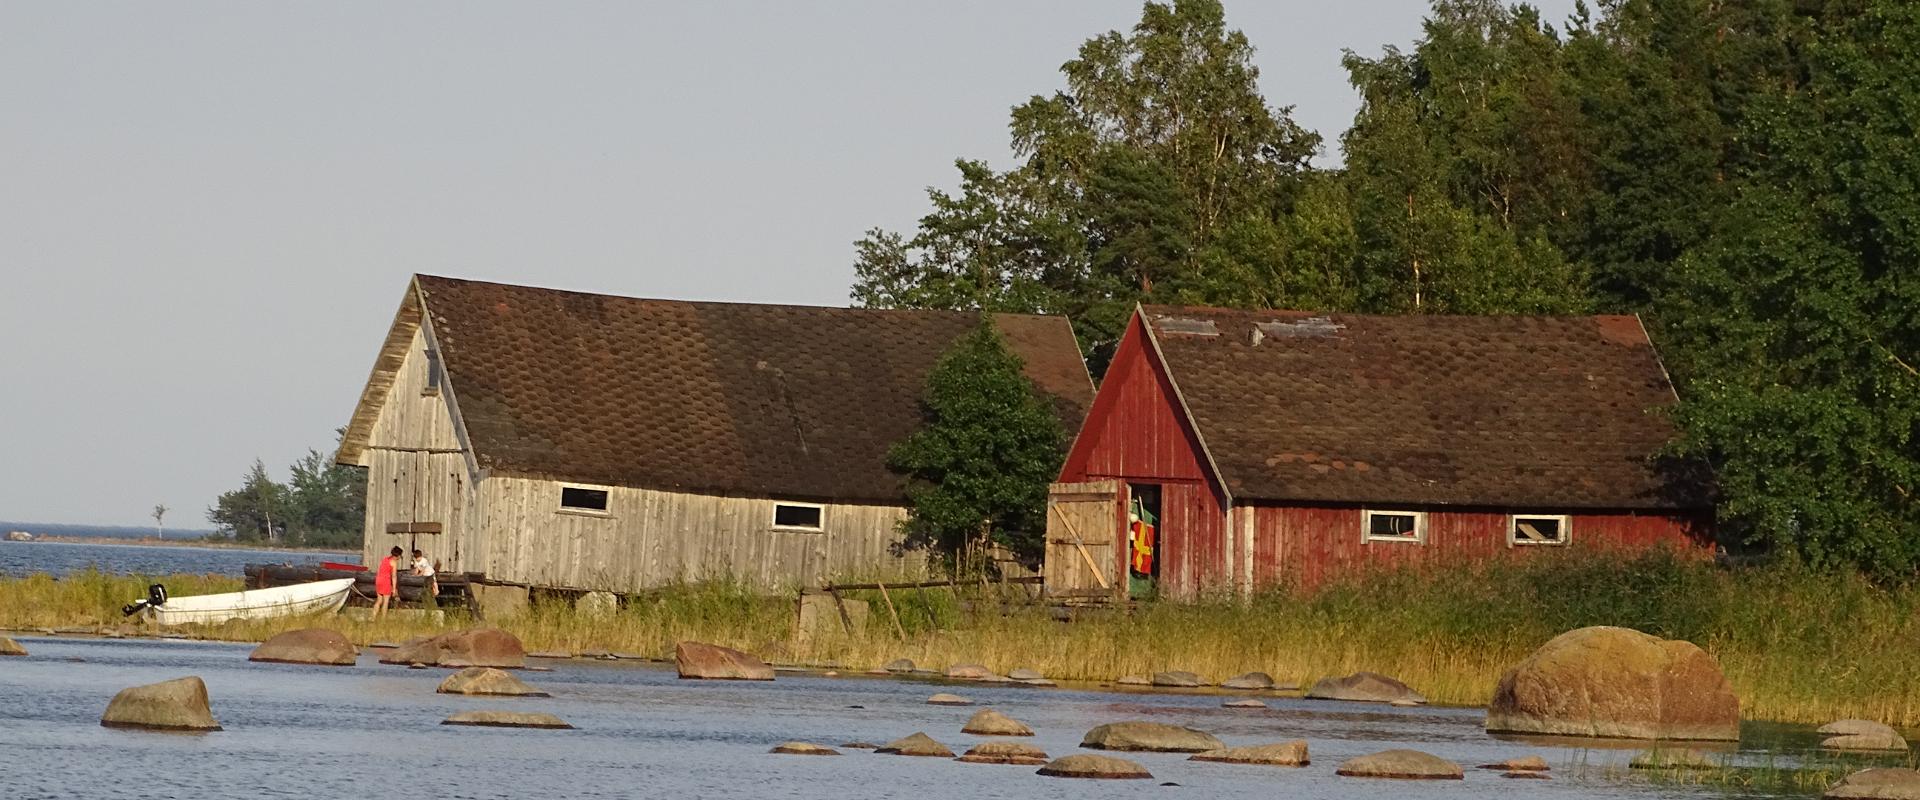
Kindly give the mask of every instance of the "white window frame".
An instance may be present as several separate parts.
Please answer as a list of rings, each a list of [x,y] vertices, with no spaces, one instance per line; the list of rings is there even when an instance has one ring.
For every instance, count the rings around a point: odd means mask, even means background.
[[[613,487],[569,483],[560,485],[560,490],[557,500],[556,513],[562,514],[605,518],[612,517],[612,507],[614,495]],[[566,489],[574,489],[605,492],[607,497],[607,509],[596,509],[564,505]]]
[[[1427,537],[1427,512],[1417,511],[1382,509],[1363,509],[1362,526],[1363,541],[1367,542],[1425,544]],[[1394,536],[1379,536],[1372,534],[1372,519],[1377,515],[1410,516],[1414,518],[1414,535],[1410,537]]]
[[[820,533],[825,531],[827,507],[822,504],[793,501],[774,501],[771,511],[770,522],[770,529],[777,531]],[[817,509],[819,522],[817,526],[804,526],[784,525],[778,524],[779,511],[782,506]]]
[[[1530,514],[1509,514],[1507,525],[1507,537],[1509,546],[1543,546],[1550,547],[1567,545],[1571,540],[1572,528],[1570,514]],[[1524,539],[1518,536],[1518,524],[1521,519],[1549,519],[1558,521],[1560,533],[1558,540],[1552,541],[1533,541]]]

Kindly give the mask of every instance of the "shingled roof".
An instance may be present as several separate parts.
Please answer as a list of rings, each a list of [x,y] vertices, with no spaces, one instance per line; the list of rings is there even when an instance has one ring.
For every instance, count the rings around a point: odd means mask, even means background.
[[[1638,318],[1630,316],[1381,316],[1149,306],[1140,310],[1166,367],[1225,486],[1235,499],[1576,509],[1668,509],[1700,506],[1695,494],[1656,467],[1656,456],[1675,433],[1665,411],[1676,402],[1670,382]]]
[[[500,474],[688,492],[841,501],[902,502],[901,480],[884,465],[887,448],[919,427],[925,377],[938,358],[981,319],[976,313],[910,310],[880,310],[637,299],[420,275],[414,286],[439,347],[448,385],[480,467]],[[996,326],[1069,432],[1077,429],[1091,401],[1092,387],[1068,322],[1060,317],[995,314]]]

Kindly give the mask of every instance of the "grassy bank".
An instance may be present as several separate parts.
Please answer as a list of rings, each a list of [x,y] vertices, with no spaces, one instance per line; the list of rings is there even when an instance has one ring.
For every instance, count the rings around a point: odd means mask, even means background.
[[[1492,565],[1434,574],[1387,572],[1357,576],[1304,597],[1274,591],[1248,603],[1156,604],[1133,612],[1082,612],[1073,623],[1056,622],[1045,609],[1002,605],[985,596],[957,598],[947,590],[894,591],[908,639],[898,640],[876,593],[867,625],[852,635],[836,631],[797,640],[792,602],[724,585],[685,586],[634,599],[612,618],[588,619],[563,606],[540,605],[519,616],[492,622],[519,635],[531,650],[613,651],[665,656],[679,638],[738,646],[777,661],[869,668],[901,656],[931,667],[966,661],[1004,671],[1025,665],[1059,679],[1099,680],[1166,669],[1189,669],[1218,679],[1253,669],[1304,684],[1321,676],[1368,668],[1403,679],[1440,703],[1484,704],[1502,671],[1559,632],[1586,625],[1613,624],[1698,643],[1718,657],[1743,701],[1747,718],[1802,722],[1861,716],[1911,728],[1920,721],[1920,590],[1879,588],[1853,575],[1821,575],[1785,566],[1726,570],[1660,556],[1629,560],[1572,555],[1523,565]],[[43,577],[0,581],[0,629],[119,625],[119,605],[141,595],[150,579],[85,573],[58,581]],[[396,620],[375,623],[329,620],[358,642],[391,641],[431,631],[425,623]],[[201,632],[216,639],[257,640],[304,621],[225,625]],[[163,579],[175,595],[236,589],[235,579],[172,576]],[[466,624],[456,613],[447,624]]]

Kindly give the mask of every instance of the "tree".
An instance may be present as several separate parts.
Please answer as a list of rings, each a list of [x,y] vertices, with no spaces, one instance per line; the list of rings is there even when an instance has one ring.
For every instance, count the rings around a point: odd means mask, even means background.
[[[156,534],[158,538],[164,539],[164,529],[163,520],[164,516],[170,509],[163,504],[156,504],[153,509],[151,515],[156,524]]]
[[[912,543],[953,553],[987,526],[993,538],[1028,560],[1037,558],[1044,544],[1046,489],[1062,464],[1065,436],[1057,417],[1022,371],[1022,360],[1008,349],[986,316],[979,326],[958,341],[930,371],[923,400],[924,426],[889,449],[888,465],[905,476],[910,512],[902,527]]]
[[[287,503],[287,489],[269,477],[261,460],[256,459],[239,488],[221,494],[206,514],[219,532],[240,541],[271,542],[278,540],[287,519],[284,509]]]
[[[329,456],[316,450],[311,450],[291,466],[288,486],[290,527],[296,534],[300,546],[358,546],[363,534],[366,483],[363,469],[335,464]]]

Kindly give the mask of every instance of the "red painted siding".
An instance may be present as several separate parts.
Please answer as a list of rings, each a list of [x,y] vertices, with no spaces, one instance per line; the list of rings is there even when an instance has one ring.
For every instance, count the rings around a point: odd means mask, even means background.
[[[1640,551],[1662,546],[1711,554],[1712,542],[1700,520],[1687,516],[1623,512],[1573,513],[1566,546],[1509,546],[1507,542],[1507,510],[1449,510],[1427,512],[1427,537],[1424,543],[1366,541],[1362,529],[1362,509],[1347,507],[1288,506],[1261,505],[1254,509],[1254,578],[1257,586],[1288,579],[1303,588],[1315,586],[1342,572],[1380,566],[1429,565],[1503,557],[1516,558],[1545,557],[1553,553],[1594,549]]]
[[[1224,498],[1213,482],[1196,435],[1189,426],[1171,384],[1147,343],[1138,318],[1129,325],[1061,474],[1061,482],[1113,479],[1134,483],[1150,483],[1162,486],[1160,538],[1162,592],[1174,598],[1189,598],[1227,581]],[[1113,531],[1124,564],[1124,508]]]

